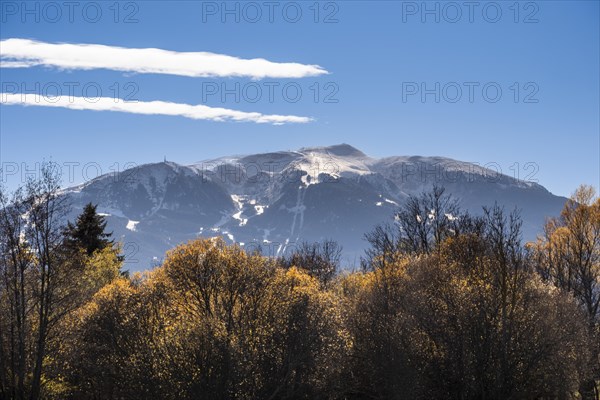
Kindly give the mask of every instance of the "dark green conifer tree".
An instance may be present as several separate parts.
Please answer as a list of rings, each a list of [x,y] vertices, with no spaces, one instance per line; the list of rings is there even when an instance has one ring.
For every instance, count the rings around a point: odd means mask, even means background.
[[[111,238],[112,232],[109,233],[105,232],[107,223],[104,216],[98,214],[96,210],[98,206],[88,203],[84,208],[83,212],[79,215],[75,224],[69,222],[66,228],[66,245],[72,248],[81,248],[85,250],[88,255],[92,255],[94,251],[103,249],[108,246],[112,246],[114,242]]]

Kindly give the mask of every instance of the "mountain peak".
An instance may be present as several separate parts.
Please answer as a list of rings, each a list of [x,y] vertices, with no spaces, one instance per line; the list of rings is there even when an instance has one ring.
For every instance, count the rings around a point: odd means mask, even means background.
[[[302,153],[309,152],[317,152],[322,153],[329,154],[342,157],[356,157],[361,158],[368,157],[363,152],[352,146],[343,142],[342,144],[338,144],[329,146],[317,147],[308,147],[302,148],[298,151]]]

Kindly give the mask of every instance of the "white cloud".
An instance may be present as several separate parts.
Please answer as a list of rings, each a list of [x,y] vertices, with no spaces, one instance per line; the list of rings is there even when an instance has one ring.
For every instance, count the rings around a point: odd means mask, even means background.
[[[198,120],[227,121],[265,123],[277,125],[289,123],[304,123],[311,122],[312,118],[290,115],[271,115],[254,112],[246,112],[223,108],[158,101],[145,101],[127,102],[123,100],[105,97],[95,98],[74,97],[67,96],[49,97],[18,93],[0,93],[0,104],[13,105],[55,107],[79,110],[108,111],[116,111],[137,114],[178,116]]]
[[[322,75],[329,73],[319,66],[294,63],[279,63],[261,59],[242,59],[226,55],[204,52],[178,52],[153,48],[127,48],[93,44],[49,43],[25,39],[12,38],[0,41],[0,68],[24,68],[36,66],[45,66],[66,69],[106,69],[138,73],[148,73],[165,74],[194,77],[248,77],[253,79],[274,78],[299,78]]]

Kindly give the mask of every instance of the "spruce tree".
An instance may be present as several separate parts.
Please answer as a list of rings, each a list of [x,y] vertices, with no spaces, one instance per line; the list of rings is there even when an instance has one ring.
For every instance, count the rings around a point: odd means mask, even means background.
[[[84,208],[83,212],[79,215],[75,224],[68,222],[66,229],[67,246],[74,248],[81,248],[85,250],[88,255],[92,255],[94,251],[103,249],[108,246],[112,246],[114,241],[110,239],[112,232],[109,233],[105,232],[107,223],[104,216],[100,215],[96,212],[97,205],[93,205],[92,203],[88,203]]]

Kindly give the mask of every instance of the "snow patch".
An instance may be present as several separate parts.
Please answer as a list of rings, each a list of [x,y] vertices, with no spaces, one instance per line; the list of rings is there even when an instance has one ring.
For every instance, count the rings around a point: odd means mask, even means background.
[[[107,216],[111,216],[129,219],[119,210],[108,207],[99,207],[99,210],[96,212],[100,215]]]
[[[236,206],[238,210],[237,212],[232,215],[232,218],[239,221],[239,226],[245,226],[248,220],[249,219],[243,218],[242,219],[243,208],[244,204],[243,203],[244,197],[238,195],[232,194],[231,197],[232,200]]]
[[[346,177],[371,174],[372,172],[368,166],[361,160],[351,156],[340,156],[321,151],[305,151],[301,153],[304,156],[296,162],[292,163],[294,168],[307,173],[301,177],[302,183],[306,186],[319,183],[319,175],[324,174],[329,175],[334,180],[342,177]],[[327,180],[330,182],[333,180]]]
[[[254,206],[256,213],[256,215],[260,215],[264,213],[264,209],[269,207],[267,206],[260,205],[256,205]]]
[[[235,243],[235,239],[233,235],[234,234],[232,234],[227,231],[223,231],[223,234],[226,235],[229,239],[230,240],[234,243]]]

